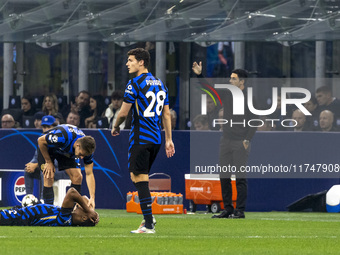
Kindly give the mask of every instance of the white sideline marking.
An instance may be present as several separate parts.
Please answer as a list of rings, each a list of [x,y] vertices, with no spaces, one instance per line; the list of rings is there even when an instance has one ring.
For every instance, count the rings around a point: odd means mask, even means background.
[[[313,216],[309,218],[304,219],[288,218],[259,218],[259,220],[276,221],[301,221],[306,222],[304,221],[319,222],[340,222],[340,219],[323,219],[315,218],[315,221]]]
[[[176,238],[180,238],[203,239],[216,239],[216,236],[183,236],[175,235],[177,236],[162,235],[158,235],[157,233],[152,235],[151,234],[139,235],[132,234],[124,235],[111,235],[105,236],[101,235],[89,236],[71,236],[67,235],[63,236],[51,236],[49,237],[58,238],[128,238],[140,236],[145,236],[162,239]],[[317,239],[319,238],[336,239],[340,237],[336,236],[284,236],[280,235],[282,236],[225,236],[226,238],[239,239],[243,238],[248,239],[283,239],[281,238],[290,239]],[[16,238],[16,236],[0,236],[0,238]],[[34,239],[38,236],[29,236],[24,238],[30,238]],[[48,236],[44,236],[47,237],[48,239]]]

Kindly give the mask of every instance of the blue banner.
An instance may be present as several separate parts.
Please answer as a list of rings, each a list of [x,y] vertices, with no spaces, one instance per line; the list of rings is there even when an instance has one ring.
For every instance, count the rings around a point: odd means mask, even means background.
[[[257,132],[253,140],[248,165],[257,165],[266,163],[274,165],[285,164],[290,164],[291,162],[316,163],[319,158],[323,163],[328,162],[333,164],[335,159],[338,159],[338,148],[340,133],[325,133]],[[130,179],[128,168],[128,131],[122,131],[120,136],[112,137],[109,130],[84,129],[84,133],[95,138],[97,146],[94,157],[94,172],[96,180],[96,208],[125,209],[126,197],[127,192],[136,190]],[[0,192],[0,206],[13,206],[18,204],[24,193],[22,189],[22,178],[25,164],[31,160],[37,145],[37,139],[42,132],[38,129],[12,129],[10,130],[0,130]],[[308,194],[328,189],[333,185],[339,183],[339,178],[325,179],[283,179],[273,179],[259,178],[257,179],[249,179],[247,210],[254,211],[286,210],[286,206],[296,200]],[[195,132],[195,137],[199,137],[203,141],[209,140],[219,142],[220,132],[178,131],[174,131],[173,135],[176,151],[175,156],[169,159],[166,157],[163,144],[150,173],[165,173],[171,176],[172,184],[172,192],[185,194],[185,180],[184,175],[190,173],[190,133]],[[218,145],[207,148],[203,145],[200,149],[203,156],[205,151],[210,155],[218,156]],[[82,193],[88,195],[85,174],[83,170],[83,177]],[[184,201],[184,207],[188,209],[188,201]]]

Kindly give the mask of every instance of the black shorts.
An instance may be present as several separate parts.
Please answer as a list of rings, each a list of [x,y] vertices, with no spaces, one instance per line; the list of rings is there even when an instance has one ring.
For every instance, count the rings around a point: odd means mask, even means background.
[[[49,148],[48,152],[53,163],[56,159],[58,163],[58,170],[61,171],[72,168],[80,168],[79,160],[74,158],[75,157],[68,157],[58,153],[54,152],[54,150],[50,149]],[[38,149],[38,165],[40,170],[42,170],[41,167],[41,165],[45,163],[45,160],[41,153],[39,147]]]
[[[132,145],[129,151],[129,158],[128,163],[129,167],[129,171],[134,173],[135,175],[142,174],[148,174],[150,171],[152,165],[158,153],[160,148],[160,144],[145,144],[141,145],[137,144],[136,145]]]

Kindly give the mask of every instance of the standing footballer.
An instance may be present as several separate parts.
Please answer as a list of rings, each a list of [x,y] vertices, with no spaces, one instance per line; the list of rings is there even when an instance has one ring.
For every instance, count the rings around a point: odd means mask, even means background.
[[[93,156],[96,146],[94,138],[90,136],[85,136],[82,130],[79,129],[75,126],[66,124],[64,125],[59,125],[38,138],[38,143],[39,147],[38,154],[38,164],[44,174],[44,181],[43,196],[45,203],[53,204],[54,198],[53,187],[55,169],[53,161],[58,160],[59,171],[65,170],[72,182],[71,187],[75,188],[81,194],[82,175],[78,158],[79,159],[83,159],[85,167],[86,179],[87,184],[90,195],[89,205],[95,208],[95,180],[93,172]]]
[[[132,182],[133,182],[138,192],[140,204],[144,219],[138,229],[130,232],[133,233],[155,233],[155,221],[152,215],[152,201],[149,186],[149,171],[159,151],[161,142],[161,119],[165,130],[165,147],[167,158],[174,156],[175,150],[172,139],[170,109],[169,111],[168,91],[166,86],[157,78],[147,71],[150,60],[149,52],[141,48],[136,48],[128,52],[128,60],[126,64],[130,74],[136,74],[136,77],[130,80],[126,87],[123,104],[111,132],[113,136],[119,135],[120,131],[119,126],[126,118],[131,108],[133,117],[129,141],[128,165]]]

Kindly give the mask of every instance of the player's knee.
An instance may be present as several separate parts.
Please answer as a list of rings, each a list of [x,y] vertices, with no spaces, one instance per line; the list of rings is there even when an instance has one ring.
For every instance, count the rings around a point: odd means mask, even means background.
[[[73,184],[81,184],[82,182],[83,177],[81,173],[75,173],[77,174],[73,174],[71,178],[70,176],[70,178]]]
[[[54,178],[44,178],[44,186],[47,187],[52,187],[54,182]]]

